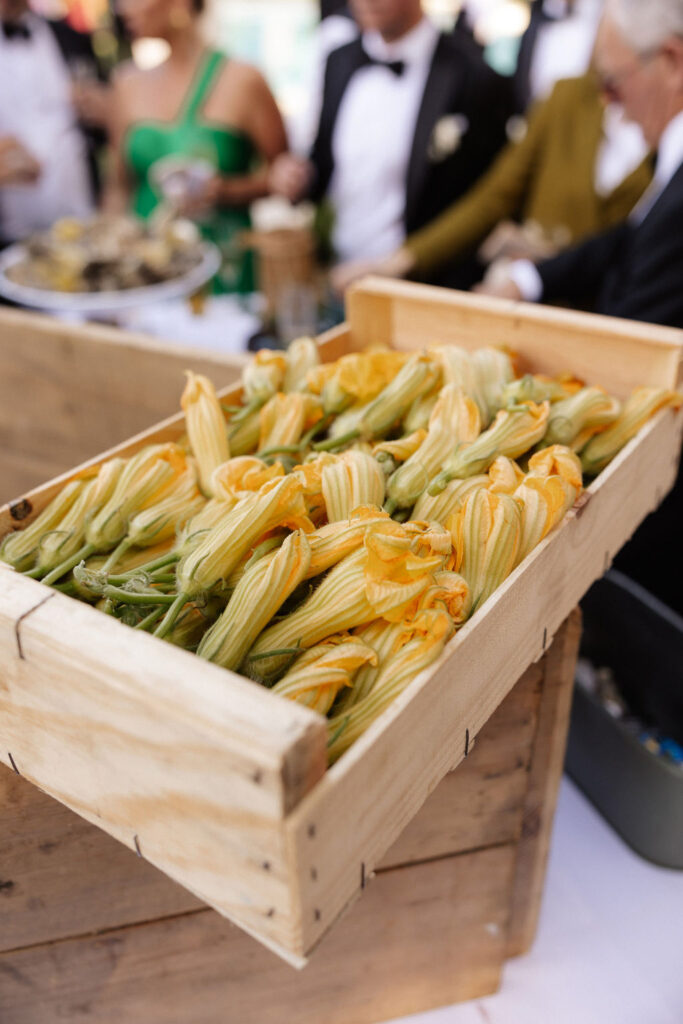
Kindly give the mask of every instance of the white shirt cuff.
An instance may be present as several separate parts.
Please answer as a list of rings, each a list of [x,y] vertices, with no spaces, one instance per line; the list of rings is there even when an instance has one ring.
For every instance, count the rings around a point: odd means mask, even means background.
[[[508,276],[518,288],[523,299],[530,302],[537,302],[541,299],[543,292],[543,283],[540,275],[534,263],[529,260],[519,259],[512,262],[508,268]]]

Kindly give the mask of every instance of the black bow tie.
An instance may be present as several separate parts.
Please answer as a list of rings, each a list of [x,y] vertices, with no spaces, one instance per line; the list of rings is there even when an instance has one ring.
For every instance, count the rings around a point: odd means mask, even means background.
[[[30,27],[21,22],[16,22],[2,21],[2,30],[4,35],[7,40],[15,40],[19,39],[28,40],[32,37]]]
[[[405,62],[400,60],[392,61],[382,61],[373,57],[363,48],[362,51],[362,62],[361,66],[376,66],[388,69],[391,73],[397,77],[403,76],[406,66]]]

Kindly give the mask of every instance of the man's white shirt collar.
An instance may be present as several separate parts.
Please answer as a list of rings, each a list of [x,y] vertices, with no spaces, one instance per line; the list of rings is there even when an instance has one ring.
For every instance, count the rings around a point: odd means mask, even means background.
[[[670,121],[662,134],[658,148],[657,163],[654,179],[662,188],[666,187],[680,166],[683,162],[683,110]]]

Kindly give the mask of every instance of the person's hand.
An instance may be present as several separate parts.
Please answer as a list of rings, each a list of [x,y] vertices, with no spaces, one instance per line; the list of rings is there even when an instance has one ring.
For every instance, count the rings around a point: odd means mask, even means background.
[[[0,139],[0,186],[27,185],[32,184],[41,176],[41,165],[24,145],[16,137],[9,136]]]
[[[414,268],[414,258],[408,249],[402,247],[390,255],[380,260],[370,261],[350,261],[346,263],[339,264],[330,271],[330,284],[334,291],[340,295],[344,293],[348,287],[361,277],[371,274],[393,278],[403,278]]]
[[[501,260],[492,264],[481,282],[473,287],[472,291],[485,295],[515,301],[521,301],[523,296],[519,288],[509,274],[510,260]]]
[[[273,194],[282,196],[294,203],[304,198],[310,187],[313,177],[313,168],[309,161],[289,153],[283,153],[275,159],[270,167],[268,175],[268,190]]]
[[[535,262],[555,255],[559,248],[567,244],[569,240],[565,239],[562,229],[558,228],[552,233],[544,231],[538,223],[531,221],[520,224],[509,221],[502,221],[492,231],[479,248],[478,255],[486,265],[502,258],[513,259],[528,259]]]
[[[99,128],[105,128],[108,123],[111,104],[111,93],[109,87],[93,79],[73,82],[71,93],[72,103],[80,121],[88,125]]]

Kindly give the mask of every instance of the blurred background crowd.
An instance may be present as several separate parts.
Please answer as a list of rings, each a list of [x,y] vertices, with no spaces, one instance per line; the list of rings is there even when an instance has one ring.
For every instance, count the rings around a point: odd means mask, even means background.
[[[97,209],[150,219],[163,210],[190,217],[221,252],[222,266],[211,286],[212,297],[229,297],[231,311],[249,311],[247,335],[257,323],[284,342],[303,329],[313,331],[340,318],[344,289],[368,272],[536,301],[550,301],[682,328],[683,324],[683,0],[279,0],[0,0],[0,245],[17,242],[65,217],[83,217]]]

